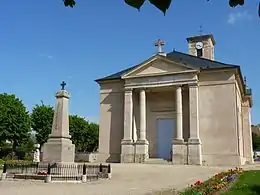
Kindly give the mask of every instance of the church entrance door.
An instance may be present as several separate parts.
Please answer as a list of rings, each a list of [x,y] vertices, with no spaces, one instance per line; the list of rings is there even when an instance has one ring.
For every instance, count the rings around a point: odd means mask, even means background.
[[[166,160],[170,160],[172,155],[172,141],[175,124],[175,123],[174,119],[157,119],[157,156],[158,158],[162,158]]]

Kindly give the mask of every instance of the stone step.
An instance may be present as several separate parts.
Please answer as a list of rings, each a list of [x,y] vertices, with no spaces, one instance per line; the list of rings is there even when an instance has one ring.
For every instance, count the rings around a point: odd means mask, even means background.
[[[150,158],[144,163],[147,164],[172,164],[172,162],[170,161],[164,160],[166,159],[156,158]]]

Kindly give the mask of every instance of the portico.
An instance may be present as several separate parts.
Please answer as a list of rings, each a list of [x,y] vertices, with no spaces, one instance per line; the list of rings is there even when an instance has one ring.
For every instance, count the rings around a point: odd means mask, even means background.
[[[160,151],[165,150],[169,150],[170,152],[168,158],[164,160],[171,160],[175,164],[201,164],[201,151],[199,133],[199,121],[198,114],[199,110],[198,101],[198,87],[196,73],[198,71],[192,71],[187,71],[174,73],[167,76],[163,75],[157,75],[146,78],[133,77],[131,73],[125,76],[124,101],[124,135],[121,144],[121,162],[143,162],[147,161],[149,157],[158,158],[158,148],[160,144],[157,138],[160,132],[157,126],[158,120],[173,120],[173,125],[165,128],[172,128],[172,137],[166,139],[171,139],[170,151],[165,145]],[[184,113],[185,112],[185,123],[187,120],[189,127],[183,128],[183,121]],[[189,150],[196,150],[196,156],[187,154]],[[170,99],[168,98],[165,99],[164,94],[172,94]],[[183,107],[184,102],[187,107],[184,111]],[[186,140],[183,136],[185,130]],[[182,95],[185,89],[185,97]]]

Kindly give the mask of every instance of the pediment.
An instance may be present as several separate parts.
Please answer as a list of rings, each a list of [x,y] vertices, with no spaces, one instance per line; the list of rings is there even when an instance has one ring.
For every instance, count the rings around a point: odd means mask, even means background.
[[[172,73],[177,73],[195,70],[190,67],[164,59],[164,57],[155,57],[145,63],[139,64],[141,65],[137,67],[131,71],[122,76],[124,77],[141,76],[156,75],[160,75]]]

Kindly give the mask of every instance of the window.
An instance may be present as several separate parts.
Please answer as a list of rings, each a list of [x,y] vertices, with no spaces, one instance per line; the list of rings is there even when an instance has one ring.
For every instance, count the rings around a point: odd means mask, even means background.
[[[197,49],[197,57],[202,57],[203,56],[203,52],[202,49]]]

